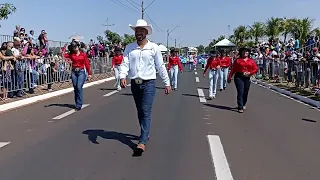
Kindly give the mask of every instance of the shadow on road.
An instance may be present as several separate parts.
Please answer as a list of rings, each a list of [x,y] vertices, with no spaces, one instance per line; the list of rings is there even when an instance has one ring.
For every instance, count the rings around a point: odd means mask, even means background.
[[[87,135],[88,135],[88,139],[93,143],[95,144],[99,144],[99,142],[97,140],[98,136],[99,137],[110,140],[116,140],[129,147],[134,151],[137,145],[132,141],[134,140],[138,140],[138,136],[116,132],[112,131],[108,131],[97,129],[95,130],[86,130],[81,133]]]
[[[131,93],[122,93],[119,95],[129,96],[133,96],[133,94]]]
[[[217,109],[226,110],[237,112],[238,112],[237,109],[238,108],[234,108],[225,106],[210,104],[204,104],[205,106],[212,107]]]
[[[210,89],[207,87],[197,87],[200,89]]]
[[[51,104],[43,106],[46,108],[49,107],[64,107],[72,109],[75,109],[75,105],[71,104]]]
[[[304,118],[301,120],[308,122],[316,123],[317,121],[309,119]]]
[[[156,87],[156,89],[166,89],[163,87]]]
[[[199,97],[198,95],[190,94],[181,94],[184,96]]]
[[[117,88],[100,88],[101,91],[112,90],[117,90]]]

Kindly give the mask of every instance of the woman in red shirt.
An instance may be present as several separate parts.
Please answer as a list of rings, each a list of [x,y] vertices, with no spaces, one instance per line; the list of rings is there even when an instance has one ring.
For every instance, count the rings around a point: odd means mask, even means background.
[[[239,52],[240,57],[234,61],[234,63],[232,67],[232,69],[228,77],[228,81],[230,84],[232,76],[235,75],[234,80],[237,91],[237,100],[239,114],[245,112],[242,110],[246,109],[246,105],[251,82],[250,77],[258,72],[258,67],[255,61],[249,57],[250,50],[246,48],[241,48],[240,47]]]
[[[72,69],[71,76],[74,89],[75,103],[75,109],[77,110],[81,110],[83,102],[83,86],[87,78],[86,71],[88,74],[90,80],[91,78],[91,72],[90,63],[86,53],[80,51],[80,43],[76,41],[72,41],[68,48],[71,52],[68,54],[64,54],[65,59],[70,59],[72,63]]]
[[[119,92],[121,89],[119,74],[119,67],[121,64],[123,60],[123,55],[121,53],[121,48],[117,47],[116,47],[114,51],[115,53],[114,57],[112,59],[112,69],[115,73],[116,82],[114,86],[118,88],[117,89]]]
[[[171,85],[172,85],[174,90],[177,90],[178,75],[178,71],[180,70],[181,74],[183,72],[182,70],[182,66],[181,61],[177,54],[178,54],[178,50],[177,49],[173,49],[172,51],[171,49],[171,56],[169,58],[168,67],[168,71],[170,71],[170,73]],[[179,70],[178,69],[179,67]]]
[[[227,54],[225,50],[221,50],[220,52],[220,56],[219,59],[221,68],[220,71],[219,75],[220,85],[220,91],[225,90],[227,85],[227,79],[229,71],[229,67],[231,66],[231,58],[227,56]]]
[[[217,59],[216,51],[212,51],[210,52],[211,56],[207,61],[207,62],[203,75],[205,78],[205,75],[208,69],[210,69],[209,72],[209,98],[210,100],[215,98],[216,97],[216,93],[217,81],[219,73],[221,67],[220,66],[220,62],[218,57]]]

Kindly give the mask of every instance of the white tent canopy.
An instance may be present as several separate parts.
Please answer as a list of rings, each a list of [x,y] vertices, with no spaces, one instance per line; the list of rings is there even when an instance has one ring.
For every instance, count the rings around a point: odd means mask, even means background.
[[[236,45],[227,39],[226,38],[222,40],[215,44],[214,47],[236,47]]]
[[[164,45],[160,44],[159,47],[161,52],[166,52],[167,50],[167,49]]]

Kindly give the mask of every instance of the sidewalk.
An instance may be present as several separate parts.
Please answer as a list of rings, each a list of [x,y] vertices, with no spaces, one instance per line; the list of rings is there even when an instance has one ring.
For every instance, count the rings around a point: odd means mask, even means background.
[[[72,92],[73,92],[72,84],[71,80],[68,81],[60,83],[54,83],[52,86],[52,91],[48,91],[46,85],[37,87],[32,94],[25,92],[25,94],[22,98],[16,97],[4,100],[0,99],[0,113],[13,109],[31,104],[48,99]],[[114,75],[111,71],[109,73],[93,75],[92,79],[85,82],[84,88],[104,83],[104,82],[109,81],[114,79]]]
[[[257,84],[265,88],[271,89],[272,90],[276,92],[281,94],[299,101],[319,109],[320,107],[320,96],[316,94],[316,91],[309,89],[305,89],[292,86],[286,83],[278,83],[270,81],[264,80],[253,79],[252,81]]]

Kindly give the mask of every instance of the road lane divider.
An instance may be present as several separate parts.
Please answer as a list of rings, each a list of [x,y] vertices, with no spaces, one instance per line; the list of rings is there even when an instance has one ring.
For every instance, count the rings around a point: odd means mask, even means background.
[[[110,96],[118,92],[121,92],[117,90],[113,90],[115,91],[112,91],[102,96],[106,97]],[[128,84],[127,87],[130,87],[131,85],[132,84]]]
[[[9,144],[11,143],[9,142],[0,142],[0,148],[4,147]]]
[[[204,93],[202,89],[197,89],[200,102],[206,103],[207,101],[205,98],[205,97]]]
[[[217,180],[234,180],[226,156],[219,136],[215,135],[207,135],[208,142],[209,144],[210,152],[213,164],[216,177]]]
[[[199,74],[195,71],[195,73],[194,71],[195,75]]]
[[[51,119],[58,120],[59,120],[68,116],[76,112],[78,112],[74,109],[71,110],[66,112],[60,115],[53,118]],[[91,104],[83,104],[82,109],[83,109],[89,106]]]
[[[200,81],[199,77],[195,77],[196,82],[200,82]]]

